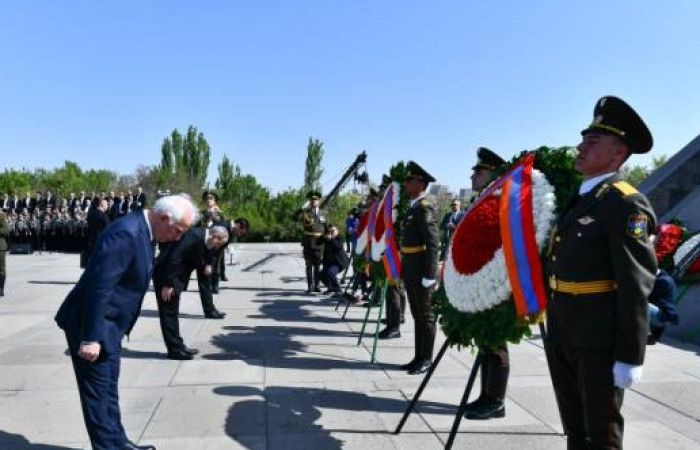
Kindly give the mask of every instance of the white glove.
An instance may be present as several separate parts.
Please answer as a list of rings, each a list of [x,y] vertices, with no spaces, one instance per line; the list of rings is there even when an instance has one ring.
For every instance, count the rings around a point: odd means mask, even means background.
[[[422,278],[422,286],[425,288],[429,288],[435,284],[436,283],[436,279]]]
[[[634,365],[616,361],[613,367],[614,384],[621,388],[629,388],[641,379],[643,371],[643,365]]]

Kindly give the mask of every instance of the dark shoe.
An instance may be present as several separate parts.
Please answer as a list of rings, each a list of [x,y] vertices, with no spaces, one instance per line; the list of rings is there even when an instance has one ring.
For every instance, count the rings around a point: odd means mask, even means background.
[[[487,420],[493,418],[501,418],[505,416],[505,406],[503,401],[487,399],[482,404],[480,407],[472,411],[468,411],[465,415],[466,418],[472,420]]]
[[[184,351],[188,353],[189,353],[194,356],[195,355],[199,354],[199,350],[197,349],[186,347],[185,347]]]
[[[222,275],[221,274],[220,280],[223,281],[229,281],[229,280],[226,276]]]
[[[152,445],[139,445],[135,444],[132,442],[128,441],[128,442],[122,445],[121,450],[156,450],[156,447]]]
[[[647,340],[646,344],[649,345],[654,345],[657,343],[657,339],[651,334],[648,334],[647,336]]]
[[[400,366],[400,369],[403,370],[412,370],[417,364],[418,362],[415,358],[408,363]]]
[[[385,329],[380,332],[379,331],[378,338],[381,339],[391,339],[400,338],[401,336],[400,330],[396,329],[392,329],[386,328]]]
[[[487,400],[485,396],[479,396],[476,400],[467,404],[466,406],[465,413],[465,417],[468,412],[470,412],[474,411],[480,408]]]
[[[429,369],[431,366],[431,361],[429,360],[422,360],[424,361],[419,361],[412,369],[408,370],[408,374],[412,375],[416,375],[426,373]]]
[[[167,357],[168,359],[177,360],[192,360],[193,358],[193,354],[188,352],[184,350],[180,350],[182,351],[168,352]]]
[[[219,294],[219,289],[217,288],[212,288],[212,294]]]
[[[226,314],[217,310],[216,310],[209,313],[205,314],[205,318],[212,319],[222,319],[224,318]]]
[[[320,288],[321,287],[316,286],[313,290],[313,292],[320,293],[322,292]]]
[[[380,320],[382,324],[387,324],[387,320],[388,319],[384,318]],[[403,324],[405,323],[405,319],[403,316],[400,320],[400,323]]]

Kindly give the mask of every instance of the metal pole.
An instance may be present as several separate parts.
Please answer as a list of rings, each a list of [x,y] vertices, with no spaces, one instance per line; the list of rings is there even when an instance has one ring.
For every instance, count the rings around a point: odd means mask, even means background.
[[[401,431],[406,421],[414,408],[424,389],[427,385],[433,373],[449,346],[449,341],[446,340],[425,376],[413,398],[407,407],[402,418],[393,434],[399,434]]]
[[[473,366],[460,404],[449,436],[444,450],[449,450],[451,449],[457,432],[462,418],[465,412],[468,398],[471,391],[477,374],[482,363],[483,356],[481,352],[478,353]]]

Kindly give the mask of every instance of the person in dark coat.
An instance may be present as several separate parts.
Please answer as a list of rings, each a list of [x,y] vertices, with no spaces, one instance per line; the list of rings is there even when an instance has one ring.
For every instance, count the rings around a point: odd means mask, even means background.
[[[107,200],[102,199],[96,207],[91,207],[86,218],[87,222],[87,229],[84,260],[85,264],[81,264],[81,267],[85,267],[99,236],[110,224],[110,219],[106,212],[107,208]]]
[[[338,229],[335,225],[329,223],[327,231],[324,237],[324,242],[323,267],[321,275],[321,280],[328,289],[325,293],[330,294],[339,294],[341,290],[337,275],[349,265],[349,258],[343,247],[343,242]]]
[[[617,97],[605,96],[596,103],[592,122],[583,132],[574,167],[584,178],[578,194],[557,217],[546,251],[544,263],[548,286],[547,327],[545,346],[551,376],[569,449],[622,449],[624,419],[621,413],[624,391],[641,378],[648,332],[648,299],[656,278],[657,262],[653,245],[649,237],[656,224],[654,212],[646,197],[620,178],[619,169],[631,154],[649,152],[653,143],[651,133],[641,118],[627,103]]]
[[[409,161],[407,165],[408,173],[403,182],[403,188],[410,197],[410,207],[402,223],[401,234],[402,276],[415,326],[415,347],[413,360],[401,367],[413,375],[425,373],[431,365],[436,333],[435,316],[431,306],[430,298],[436,282],[439,245],[438,226],[434,207],[425,197],[425,192],[429,183],[435,181],[434,177],[413,161]]]
[[[6,213],[0,209],[0,297],[5,296],[4,290],[6,278],[6,254],[8,250],[8,241],[10,234],[10,228]]]
[[[662,336],[668,324],[677,325],[679,321],[677,310],[674,303],[676,295],[676,283],[673,277],[663,269],[659,269],[652,291],[649,297],[649,307],[650,334],[646,343],[653,346]]]
[[[181,295],[185,291],[192,271],[202,272],[206,275],[212,273],[212,265],[216,256],[215,249],[223,247],[228,242],[229,234],[225,227],[219,226],[214,226],[210,228],[194,227],[187,231],[180,241],[168,245],[157,258],[153,273],[153,280],[156,296],[162,333],[167,351],[167,358],[178,360],[191,360],[197,351],[186,346],[179,332],[179,307]],[[210,301],[209,314],[215,311],[210,292],[208,296]]]
[[[120,418],[118,387],[122,342],[123,337],[131,332],[140,312],[142,302],[149,285],[154,255],[154,241],[164,242],[178,240],[197,218],[197,210],[189,199],[184,196],[175,195],[159,199],[153,209],[130,215],[110,225],[100,236],[85,270],[76,285],[62,303],[55,317],[58,326],[64,330],[77,381],[84,419],[93,449],[110,450],[156,449],[152,446],[134,444],[127,437]]]

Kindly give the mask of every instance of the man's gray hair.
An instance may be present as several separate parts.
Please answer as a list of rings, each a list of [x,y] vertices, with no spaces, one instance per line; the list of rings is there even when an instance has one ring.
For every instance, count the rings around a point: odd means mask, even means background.
[[[199,217],[198,210],[187,194],[183,195],[178,194],[161,197],[155,203],[153,207],[153,211],[158,214],[167,214],[170,218],[169,224],[180,223],[183,219],[190,211],[192,215],[192,224],[196,223]]]
[[[226,227],[217,225],[208,229],[209,233],[211,236],[215,236],[223,240],[228,240],[229,238],[229,233]]]

